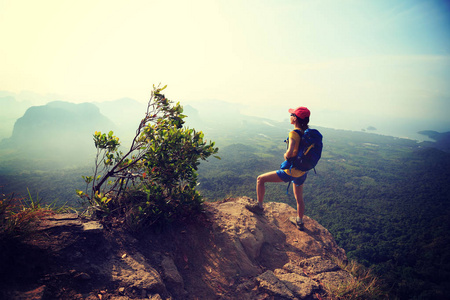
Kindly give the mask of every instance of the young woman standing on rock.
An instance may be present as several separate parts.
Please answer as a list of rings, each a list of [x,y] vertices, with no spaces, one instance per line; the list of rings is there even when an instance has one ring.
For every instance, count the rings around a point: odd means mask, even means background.
[[[290,169],[280,169],[276,171],[272,171],[258,176],[256,185],[257,199],[257,204],[246,205],[247,209],[257,214],[263,214],[264,212],[263,204],[265,192],[265,182],[292,182],[294,195],[297,203],[297,216],[295,222],[298,229],[304,230],[303,216],[304,216],[305,207],[303,199],[303,184],[307,177],[307,173],[293,167]],[[290,114],[290,123],[294,125],[294,129],[298,129],[303,133],[308,127],[310,112],[306,107],[297,107],[299,108],[287,110]],[[297,156],[298,149],[301,141],[301,136],[293,130],[289,132],[288,147],[284,155],[285,161],[289,158]]]

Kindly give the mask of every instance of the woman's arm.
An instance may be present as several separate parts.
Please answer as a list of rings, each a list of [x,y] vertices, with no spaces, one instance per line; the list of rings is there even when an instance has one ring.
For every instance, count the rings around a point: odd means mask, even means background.
[[[294,156],[295,142],[295,140],[291,138],[289,138],[289,146],[285,154],[284,155],[285,160],[289,160],[287,159],[290,158]]]

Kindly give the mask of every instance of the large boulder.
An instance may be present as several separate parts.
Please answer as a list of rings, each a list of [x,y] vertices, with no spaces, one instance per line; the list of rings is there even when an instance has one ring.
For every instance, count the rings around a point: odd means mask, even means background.
[[[122,221],[116,220],[112,223],[103,223],[82,218],[75,214],[67,214],[47,216],[36,227],[36,232],[9,254],[13,257],[6,260],[6,253],[2,255],[2,277],[0,298],[19,299],[31,294],[37,299],[96,299],[101,298],[114,299],[308,299],[326,293],[327,288],[345,284],[353,278],[335,262],[346,260],[345,251],[339,248],[330,233],[314,220],[305,217],[305,231],[300,231],[288,219],[296,214],[294,209],[283,203],[265,203],[265,213],[261,217],[245,209],[245,205],[254,200],[244,197],[211,203],[205,203],[205,210],[195,222],[178,224],[163,228],[151,228],[133,235],[125,230]]]

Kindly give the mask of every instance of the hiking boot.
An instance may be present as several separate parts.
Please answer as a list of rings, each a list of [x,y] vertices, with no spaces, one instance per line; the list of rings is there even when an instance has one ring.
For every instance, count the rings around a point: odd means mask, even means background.
[[[264,213],[264,208],[260,207],[258,203],[254,203],[256,204],[249,204],[245,205],[245,208],[254,213],[258,215],[263,215]]]
[[[292,223],[296,226],[298,230],[303,231],[304,231],[305,228],[304,225],[303,221],[301,224],[295,217],[290,217],[289,219],[291,223]]]

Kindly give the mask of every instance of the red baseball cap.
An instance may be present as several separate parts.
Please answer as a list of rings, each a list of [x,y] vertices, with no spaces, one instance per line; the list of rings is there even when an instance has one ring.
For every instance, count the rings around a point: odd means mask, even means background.
[[[288,112],[292,114],[294,114],[298,117],[302,119],[306,118],[310,116],[310,112],[308,108],[304,107],[298,107],[294,109],[289,109]]]

